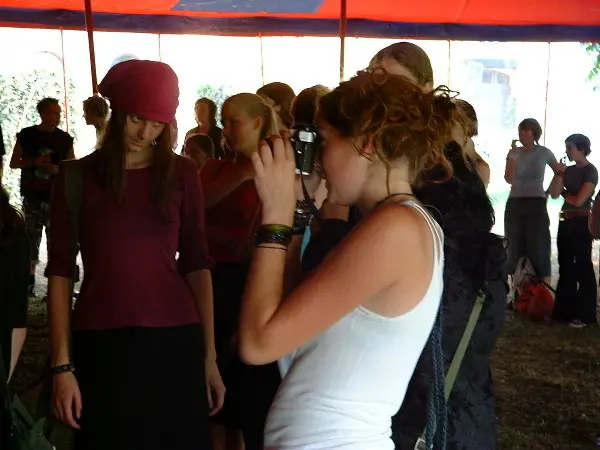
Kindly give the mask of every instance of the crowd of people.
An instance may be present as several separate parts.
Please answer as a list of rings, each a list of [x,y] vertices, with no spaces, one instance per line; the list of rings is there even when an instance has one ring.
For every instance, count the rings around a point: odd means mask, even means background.
[[[551,283],[548,196],[565,198],[558,235],[560,274],[556,296],[555,317],[579,328],[595,322],[596,281],[591,262],[591,206],[599,173],[587,159],[592,147],[585,135],[575,134],[565,140],[570,167],[538,143],[543,130],[535,119],[525,119],[518,127],[519,139],[508,152],[505,179],[512,187],[505,214],[506,239],[491,232],[496,217],[486,190],[491,170],[472,143],[479,130],[475,108],[445,87],[436,87],[429,57],[419,46],[401,41],[379,51],[362,71],[332,90],[318,84],[299,93],[280,81],[229,97],[221,107],[219,128],[216,103],[205,97],[195,102],[196,127],[185,133],[180,156],[174,150],[178,135],[175,115],[179,102],[178,76],[166,63],[131,59],[113,66],[99,85],[99,93],[83,103],[87,123],[97,128],[97,147],[88,157],[74,159],[73,138],[58,128],[62,114],[57,99],[39,101],[40,123],[18,133],[9,168],[21,170],[22,217],[3,190],[0,196],[0,245],[3,269],[0,279],[1,359],[10,377],[24,341],[28,298],[33,292],[43,229],[48,235],[47,296],[53,414],[74,429],[74,449],[214,450],[413,449],[421,440],[427,449],[495,449],[497,437],[493,384],[489,359],[504,324],[509,276],[526,257],[542,281]],[[475,310],[477,319],[448,399],[444,398],[444,375],[456,355]],[[74,267],[80,250],[84,268],[82,288],[73,302]],[[304,148],[316,153],[305,174],[307,154],[298,150],[299,128],[313,137]],[[556,173],[547,192],[542,187],[546,165]],[[3,438],[10,439],[5,413]]]

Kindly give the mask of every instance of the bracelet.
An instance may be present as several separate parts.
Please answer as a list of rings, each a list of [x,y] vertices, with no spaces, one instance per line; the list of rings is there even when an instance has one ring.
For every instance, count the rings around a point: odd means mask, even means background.
[[[256,245],[255,248],[260,248],[273,249],[286,251],[289,249],[288,248],[280,244],[258,244],[260,245]]]
[[[287,248],[292,240],[293,234],[292,227],[284,225],[270,224],[262,225],[255,234],[255,246],[258,246],[262,244],[278,244]]]
[[[61,365],[50,368],[52,377],[53,376],[61,374],[67,372],[72,372],[76,371],[72,363],[68,363],[68,364]]]

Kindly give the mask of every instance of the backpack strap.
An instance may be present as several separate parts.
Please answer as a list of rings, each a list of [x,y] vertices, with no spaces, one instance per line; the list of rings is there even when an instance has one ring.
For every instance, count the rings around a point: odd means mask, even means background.
[[[449,368],[446,375],[445,392],[445,399],[448,400],[450,396],[469,344],[481,313],[483,306],[485,302],[486,294],[482,292],[476,299],[464,331]]]
[[[477,297],[465,328],[446,375],[445,380],[444,396],[447,403],[455,383],[467,349],[472,337],[472,335],[477,324],[486,298],[486,292],[482,292]],[[430,447],[427,446],[426,437],[427,428],[425,428],[415,445],[414,450],[427,450],[432,448],[433,443],[430,443]],[[433,431],[434,436],[436,430]]]

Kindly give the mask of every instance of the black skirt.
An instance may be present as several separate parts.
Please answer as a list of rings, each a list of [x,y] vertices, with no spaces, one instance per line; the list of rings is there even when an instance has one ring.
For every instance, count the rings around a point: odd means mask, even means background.
[[[237,352],[232,346],[232,337],[237,332],[243,292],[249,269],[249,264],[218,263],[212,272],[215,319],[215,338],[217,353],[217,360],[222,378],[227,390],[223,409],[211,419],[215,422],[229,428],[242,429],[246,450],[262,450],[264,428],[269,409],[281,382],[277,362],[262,366],[249,366],[241,361]]]
[[[199,324],[161,328],[143,327],[96,331],[73,331],[73,357],[82,398],[81,430],[76,433],[75,450],[168,450],[210,449],[208,426],[208,407],[204,365],[204,347],[202,329]]]

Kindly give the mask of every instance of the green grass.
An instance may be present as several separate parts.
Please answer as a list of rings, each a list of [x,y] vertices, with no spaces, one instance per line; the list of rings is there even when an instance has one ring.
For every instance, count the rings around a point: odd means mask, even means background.
[[[499,424],[499,448],[509,450],[571,450],[592,448],[595,435],[600,432],[600,349],[600,330],[596,327],[577,330],[562,325],[538,323],[509,314],[503,335],[499,341],[492,359]]]

